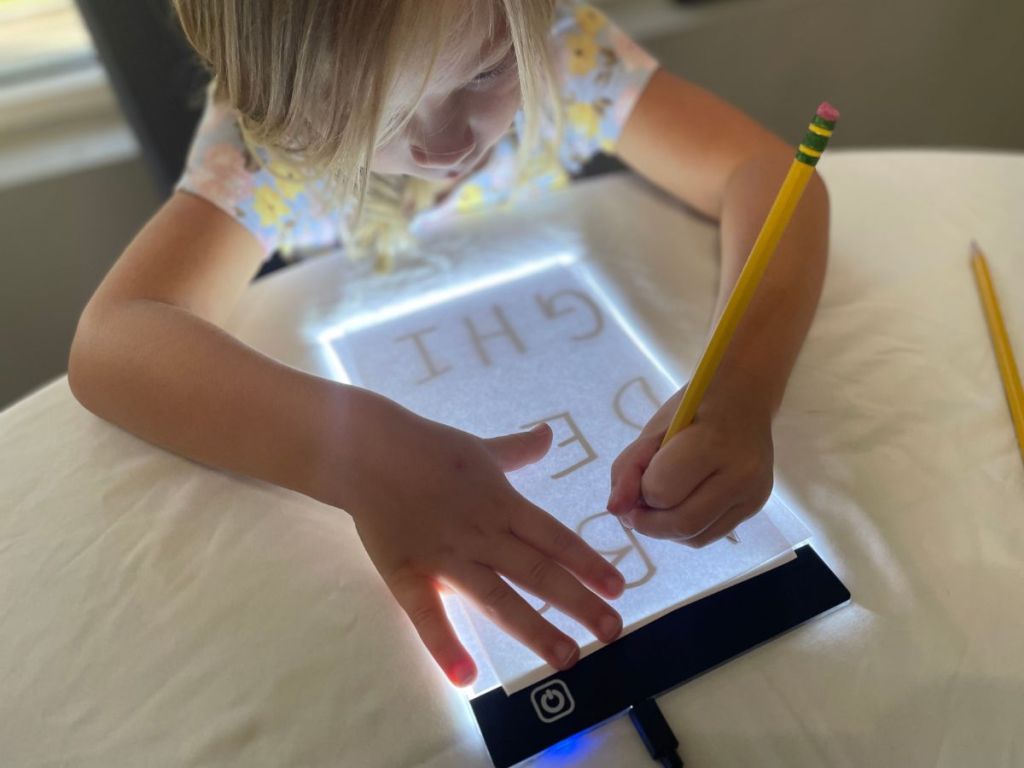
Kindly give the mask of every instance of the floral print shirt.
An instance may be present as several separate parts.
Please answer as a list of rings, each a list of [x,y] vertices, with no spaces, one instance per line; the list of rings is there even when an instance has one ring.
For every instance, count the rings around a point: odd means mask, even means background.
[[[501,205],[564,186],[598,151],[613,154],[620,134],[636,102],[657,67],[656,61],[598,10],[584,3],[558,2],[552,32],[553,50],[564,107],[565,123],[557,160],[548,153],[539,154],[524,176],[517,165],[517,128],[523,126],[521,111],[509,132],[495,146],[483,166],[457,184],[437,205],[418,214],[412,229],[424,221]],[[282,168],[262,168],[243,143],[236,116],[228,106],[208,100],[177,188],[208,200],[238,220],[257,237],[268,255],[277,250],[289,255],[339,244],[350,210],[343,205],[328,205],[313,186]]]

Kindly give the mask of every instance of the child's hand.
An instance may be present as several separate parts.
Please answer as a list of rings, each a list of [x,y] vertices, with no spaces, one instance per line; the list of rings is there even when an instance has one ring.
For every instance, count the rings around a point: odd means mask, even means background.
[[[477,603],[497,624],[559,670],[576,662],[580,650],[574,641],[548,622],[503,580],[503,576],[579,621],[605,643],[615,639],[622,629],[621,617],[586,586],[611,599],[623,592],[624,580],[619,572],[572,531],[516,492],[503,473],[537,461],[547,453],[553,436],[547,424],[528,432],[485,440],[416,416],[398,407],[376,407],[374,438],[360,447],[359,487],[346,507],[353,516],[365,548],[393,594],[412,621],[424,645],[451,680],[458,685],[470,684],[477,674],[474,663],[452,629],[439,596],[439,589],[451,588]]]
[[[746,401],[741,397],[713,399],[710,391],[701,406],[694,423],[680,431],[663,449],[659,448],[685,388],[663,405],[647,424],[639,437],[622,452],[612,465],[608,510],[627,526],[655,538],[672,539],[693,547],[701,547],[730,533],[738,524],[758,511],[769,497],[773,483],[773,450],[770,409]]]

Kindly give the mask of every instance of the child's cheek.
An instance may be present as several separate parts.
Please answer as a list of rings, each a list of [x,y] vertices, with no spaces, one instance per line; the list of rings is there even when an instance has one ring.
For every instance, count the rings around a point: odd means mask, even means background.
[[[406,172],[407,166],[405,159],[408,155],[408,150],[404,138],[399,138],[378,149],[374,155],[371,170],[377,173],[386,174],[398,174]]]
[[[518,83],[514,78],[511,85],[474,95],[470,108],[472,126],[479,143],[489,147],[494,145],[510,128],[521,105],[521,100]]]

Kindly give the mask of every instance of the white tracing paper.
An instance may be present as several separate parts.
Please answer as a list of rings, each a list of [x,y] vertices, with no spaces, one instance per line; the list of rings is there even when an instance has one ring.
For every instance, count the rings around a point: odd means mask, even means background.
[[[633,534],[605,511],[611,462],[679,385],[592,273],[568,258],[551,259],[441,295],[430,296],[355,318],[325,336],[345,378],[388,397],[422,415],[485,437],[519,431],[545,421],[554,431],[553,447],[541,462],[510,474],[511,483],[525,496],[574,529],[624,573],[628,590],[614,605],[622,614],[626,632],[755,572],[767,563],[778,565],[792,558],[792,548],[808,539],[805,527],[774,496],[763,512],[738,527],[740,544],[722,540],[699,551]],[[482,673],[478,688],[497,682],[511,693],[550,674],[553,669],[469,605],[465,611],[495,674]],[[580,644],[584,656],[601,645],[583,626],[529,594],[527,599]]]

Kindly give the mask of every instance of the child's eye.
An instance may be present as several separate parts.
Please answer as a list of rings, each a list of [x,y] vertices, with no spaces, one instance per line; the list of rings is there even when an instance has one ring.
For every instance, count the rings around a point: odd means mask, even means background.
[[[476,86],[487,83],[499,78],[511,70],[516,66],[516,60],[514,55],[510,53],[502,62],[495,67],[478,75],[471,81],[471,85]]]

